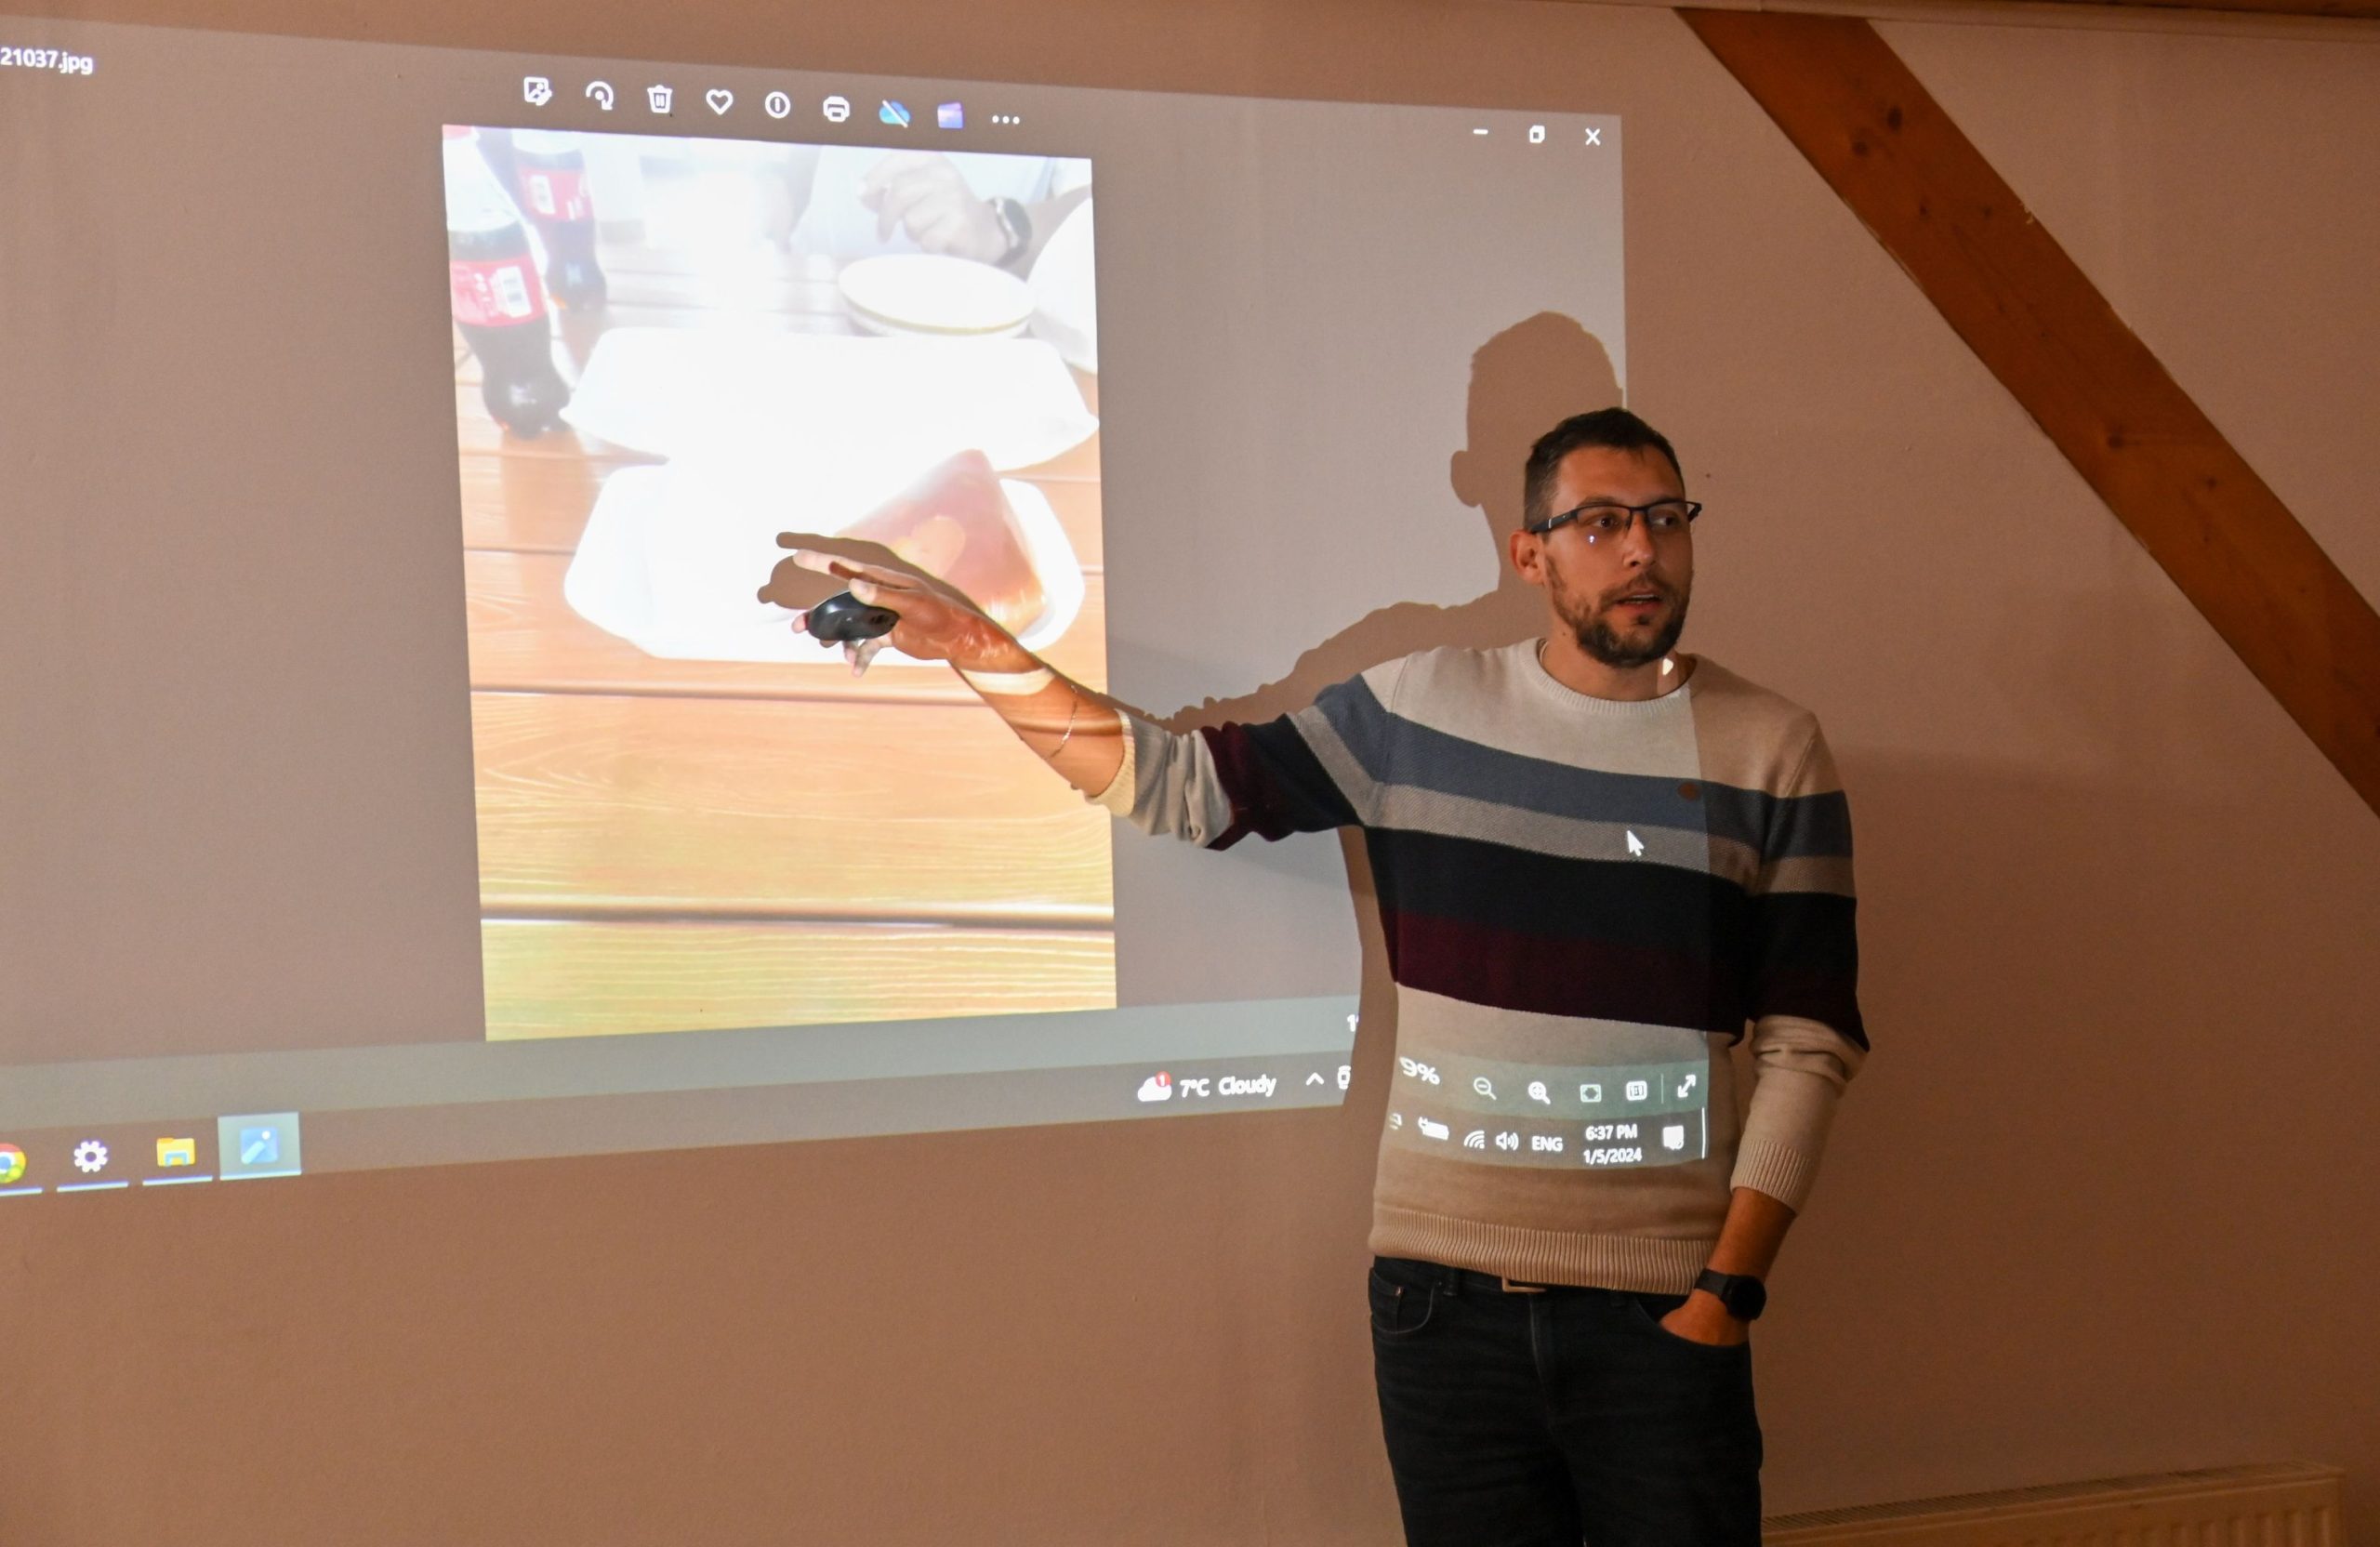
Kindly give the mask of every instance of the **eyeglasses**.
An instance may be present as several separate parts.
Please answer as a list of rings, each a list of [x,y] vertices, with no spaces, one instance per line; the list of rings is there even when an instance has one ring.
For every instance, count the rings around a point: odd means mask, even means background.
[[[1620,540],[1641,517],[1650,536],[1658,541],[1685,536],[1689,525],[1704,509],[1699,501],[1664,500],[1643,506],[1630,506],[1611,501],[1589,501],[1524,528],[1541,536],[1574,522],[1580,527],[1589,544]]]

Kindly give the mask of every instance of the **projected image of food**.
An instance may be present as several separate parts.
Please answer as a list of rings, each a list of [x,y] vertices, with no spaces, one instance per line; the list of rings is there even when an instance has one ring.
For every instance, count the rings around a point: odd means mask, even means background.
[[[1105,685],[1091,164],[1040,157],[449,126],[443,139],[475,760],[487,1036],[496,1039],[1104,1008],[1116,1004],[1109,822],[1044,769],[945,668],[885,653],[863,680],[763,598],[787,530],[878,545],[967,593],[1061,670]]]

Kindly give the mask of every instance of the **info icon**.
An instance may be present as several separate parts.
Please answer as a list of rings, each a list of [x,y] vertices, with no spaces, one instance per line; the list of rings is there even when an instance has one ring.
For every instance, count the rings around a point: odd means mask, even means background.
[[[791,98],[783,90],[773,90],[763,98],[763,110],[770,118],[781,120],[787,117],[792,110]]]

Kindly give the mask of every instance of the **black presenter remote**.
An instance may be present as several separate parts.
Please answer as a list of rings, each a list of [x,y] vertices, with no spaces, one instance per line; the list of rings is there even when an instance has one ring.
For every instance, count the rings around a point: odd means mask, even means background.
[[[870,640],[888,634],[897,624],[900,616],[890,609],[866,604],[846,590],[826,599],[809,610],[807,624],[808,632],[828,645]]]

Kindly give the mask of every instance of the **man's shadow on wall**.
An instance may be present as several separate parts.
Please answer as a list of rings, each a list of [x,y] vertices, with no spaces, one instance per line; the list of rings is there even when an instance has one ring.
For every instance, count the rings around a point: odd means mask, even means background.
[[[1303,653],[1285,675],[1247,694],[1181,709],[1160,721],[1175,732],[1228,721],[1262,721],[1308,706],[1321,690],[1382,662],[1433,648],[1494,648],[1533,636],[1545,626],[1545,594],[1518,575],[1509,557],[1509,537],[1523,520],[1526,461],[1536,439],[1571,415],[1620,404],[1622,394],[1606,347],[1575,319],[1545,311],[1493,335],[1474,352],[1466,401],[1465,443],[1448,457],[1448,484],[1457,500],[1476,513],[1499,575],[1494,588],[1465,602],[1447,606],[1408,602],[1382,607]],[[1361,962],[1360,1032],[1349,1060],[1356,1072],[1354,1095],[1341,1109],[1345,1186],[1357,1193],[1368,1187],[1373,1148],[1386,1104],[1395,1023],[1395,994],[1368,860],[1360,833],[1346,829],[1338,835],[1357,927]],[[1344,1224],[1328,1212],[1309,1223],[1319,1231]]]
[[[1161,721],[1175,732],[1227,721],[1263,720],[1304,707],[1323,689],[1382,662],[1435,647],[1490,648],[1532,636],[1541,628],[1545,614],[1544,593],[1520,576],[1508,557],[1508,537],[1522,522],[1525,461],[1535,440],[1573,414],[1620,404],[1622,395],[1606,348],[1573,318],[1545,311],[1497,333],[1474,352],[1467,397],[1465,444],[1448,458],[1449,485],[1457,500],[1478,513],[1498,570],[1496,588],[1451,607],[1405,602],[1379,609],[1303,654],[1286,675],[1247,694],[1181,709]]]

